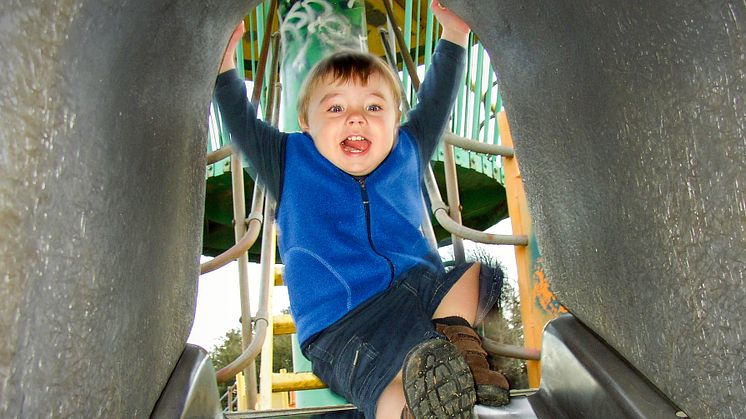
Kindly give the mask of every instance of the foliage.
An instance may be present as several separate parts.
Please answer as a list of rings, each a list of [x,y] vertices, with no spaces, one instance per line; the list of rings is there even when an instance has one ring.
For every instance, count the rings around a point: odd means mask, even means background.
[[[211,360],[216,371],[226,366],[241,354],[241,333],[239,329],[232,329],[227,332],[219,345],[215,346],[210,353]],[[232,378],[226,382],[218,384],[218,389],[221,396],[235,383],[235,378]]]
[[[240,355],[242,351],[241,346],[241,331],[238,329],[232,329],[227,332],[219,345],[215,346],[209,354],[216,371],[226,366]],[[290,335],[274,336],[273,349],[273,372],[278,372],[282,369],[289,371],[293,371],[292,362],[292,344]],[[235,383],[235,378],[231,378],[228,382],[218,384],[219,394],[223,395],[227,390],[231,386]],[[256,360],[256,372],[260,371],[261,365],[260,355]]]
[[[502,292],[497,305],[491,310],[482,324],[483,335],[500,343],[523,346],[523,327],[520,310],[520,302],[517,290],[511,284],[506,277],[503,282]],[[516,359],[490,356],[490,363],[492,368],[501,372],[506,376],[513,389],[528,388],[528,381],[525,361]],[[477,246],[469,250],[468,259],[478,261],[484,265],[497,266],[504,269],[494,256],[487,252],[484,246]]]

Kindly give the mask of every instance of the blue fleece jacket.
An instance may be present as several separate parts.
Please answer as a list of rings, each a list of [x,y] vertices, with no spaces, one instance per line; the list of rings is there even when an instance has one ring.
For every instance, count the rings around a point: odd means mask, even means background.
[[[396,144],[385,160],[371,173],[364,177],[353,177],[332,164],[317,151],[311,138],[305,134],[290,134],[286,146],[286,166],[294,169],[285,173],[282,196],[294,196],[292,200],[283,200],[278,212],[279,246],[285,266],[285,281],[288,287],[293,315],[296,320],[298,338],[302,342],[332,324],[361,303],[387,288],[392,280],[415,266],[427,266],[434,271],[443,269],[436,251],[430,247],[420,230],[424,209],[422,204],[421,165],[415,144],[406,130],[401,130]]]
[[[270,195],[278,199],[278,222],[280,253],[285,266],[285,279],[290,295],[291,309],[301,344],[331,325],[364,301],[386,289],[393,280],[416,265],[443,270],[435,249],[430,248],[419,229],[423,217],[421,184],[424,165],[430,160],[446,125],[464,73],[465,49],[441,39],[432,57],[432,63],[418,93],[418,105],[410,111],[391,152],[377,168],[364,178],[353,177],[334,166],[317,151],[310,136],[304,133],[284,133],[258,119],[254,108],[247,99],[245,86],[234,70],[221,74],[216,82],[215,97],[228,130]]]

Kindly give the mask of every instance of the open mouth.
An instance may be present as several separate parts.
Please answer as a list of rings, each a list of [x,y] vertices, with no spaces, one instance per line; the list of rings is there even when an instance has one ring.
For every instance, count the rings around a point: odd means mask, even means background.
[[[342,147],[345,152],[355,154],[363,153],[369,149],[371,142],[367,139],[361,136],[357,135],[353,135],[348,137],[340,143]]]

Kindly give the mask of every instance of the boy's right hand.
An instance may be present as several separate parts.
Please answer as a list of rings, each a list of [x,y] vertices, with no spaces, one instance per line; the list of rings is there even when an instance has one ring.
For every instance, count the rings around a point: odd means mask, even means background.
[[[245,31],[245,27],[243,18],[232,33],[223,55],[219,71],[221,74],[236,67],[234,61],[236,53],[237,44],[242,38]]]

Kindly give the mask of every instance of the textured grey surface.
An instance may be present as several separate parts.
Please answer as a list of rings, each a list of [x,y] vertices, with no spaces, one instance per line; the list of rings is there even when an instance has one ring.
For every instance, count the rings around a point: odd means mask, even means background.
[[[233,26],[253,2],[229,1],[92,1],[10,0],[0,4],[0,42],[3,52],[0,68],[0,282],[0,417],[120,418],[148,417],[183,348],[192,323],[201,237],[204,192],[206,116],[221,53]]]
[[[220,51],[236,19],[257,1],[137,1],[9,0],[0,4],[0,119],[0,280],[0,417],[147,417],[182,350],[192,319],[202,214],[205,117]],[[499,71],[539,239],[552,283],[561,300],[693,417],[738,417],[744,410],[744,270],[746,242],[744,89],[746,4],[733,1],[571,2],[443,0],[466,18],[487,45]]]
[[[745,96],[746,46],[746,4],[742,1],[516,1],[442,0],[465,18],[486,45],[498,71],[539,243],[551,284],[562,303],[618,350],[673,401],[695,418],[742,417],[746,412],[745,364],[746,314],[746,112]]]

